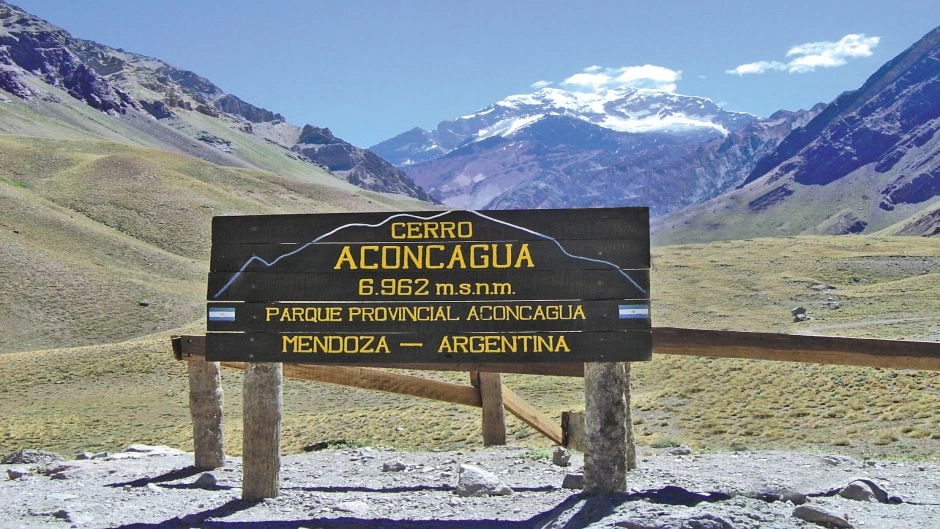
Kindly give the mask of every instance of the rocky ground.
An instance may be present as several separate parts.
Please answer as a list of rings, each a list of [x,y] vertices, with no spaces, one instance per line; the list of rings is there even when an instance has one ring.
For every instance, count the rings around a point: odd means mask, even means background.
[[[583,461],[576,453],[565,467],[561,458],[524,448],[493,448],[464,452],[406,452],[368,448],[331,449],[283,457],[279,497],[254,503],[240,501],[241,460],[232,457],[224,468],[205,473],[192,468],[192,454],[166,448],[134,445],[122,453],[83,454],[81,459],[63,460],[52,454],[31,451],[9,454],[0,467],[0,527],[7,528],[370,528],[580,529],[585,528],[686,529],[857,527],[861,528],[940,527],[940,466],[924,464],[869,461],[792,452],[752,452],[696,454],[678,448],[641,457],[638,468],[629,474],[629,492],[612,498],[586,498],[573,488]]]

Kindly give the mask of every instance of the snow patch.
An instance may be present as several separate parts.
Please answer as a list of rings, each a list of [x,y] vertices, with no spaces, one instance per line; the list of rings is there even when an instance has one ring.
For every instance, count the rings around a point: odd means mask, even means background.
[[[545,117],[545,114],[536,114],[520,117],[501,120],[496,123],[477,132],[476,137],[477,141],[496,136],[509,136],[521,129],[538,121]]]

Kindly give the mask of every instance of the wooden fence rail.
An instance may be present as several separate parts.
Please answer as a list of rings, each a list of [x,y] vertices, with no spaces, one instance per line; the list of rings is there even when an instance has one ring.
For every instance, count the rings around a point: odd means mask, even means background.
[[[765,360],[844,365],[899,369],[940,370],[940,342],[907,341],[779,334],[773,333],[707,330],[659,327],[653,329],[653,353],[658,354]]]
[[[243,499],[254,500],[276,496],[279,488],[279,440],[281,376],[324,382],[426,398],[483,408],[484,444],[500,444],[505,442],[504,408],[557,444],[564,444],[569,432],[526,402],[502,382],[498,372],[511,372],[566,376],[585,376],[584,363],[529,364],[481,363],[402,365],[393,367],[429,370],[457,370],[470,372],[472,385],[468,386],[423,378],[360,365],[354,367],[330,365],[222,362],[221,366],[245,370],[244,407],[246,426],[244,437],[244,472]],[[660,354],[817,363],[903,369],[940,370],[940,343],[791,335],[765,333],[667,328],[653,328],[652,333],[653,354]],[[200,406],[191,407],[196,448],[196,465],[201,468],[213,468],[223,463],[221,414],[222,398],[217,363],[205,363],[205,336],[180,336],[172,338],[175,358],[189,361],[191,401],[195,400]],[[633,466],[632,453],[593,446],[585,452],[585,468],[593,464],[590,481],[585,473],[585,490],[615,491],[625,482],[624,471]],[[621,399],[621,407],[605,405],[607,410],[620,409],[626,416],[627,431],[618,435],[616,440],[633,439],[630,430],[628,373],[616,391],[593,391]],[[591,364],[592,370],[585,382],[586,386],[612,382],[595,374],[598,368],[617,370],[618,364]],[[607,475],[612,453],[628,457]],[[587,437],[598,442],[603,436],[589,431]],[[587,409],[596,414],[602,406],[588,404]]]
[[[781,334],[773,333],[657,327],[652,329],[654,354],[731,358],[799,362],[902,369],[940,370],[940,342],[906,341]],[[425,370],[500,372],[505,373],[522,373],[565,376],[583,376],[583,363],[530,364],[465,362],[457,364],[381,365],[385,367]],[[184,353],[189,356],[204,356],[205,345],[204,336],[185,336],[174,342],[174,351],[178,359],[183,359]],[[370,367],[366,364],[356,364],[360,367]]]
[[[901,369],[940,370],[940,342],[926,342],[795,335],[752,332],[690,329],[659,327],[653,329],[653,353],[658,354],[799,362]],[[534,408],[504,384],[498,382],[498,390],[492,387],[494,382],[469,386],[422,378],[361,365],[354,366],[294,364],[283,365],[284,377],[336,384],[407,395],[476,407],[484,407],[484,395],[491,394],[499,397],[492,400],[556,443],[562,444],[564,436],[561,426]],[[472,373],[507,372],[565,376],[584,376],[584,363],[524,364],[466,362],[458,364],[384,365],[383,368],[394,367],[426,370],[467,371]],[[205,336],[180,336],[173,339],[174,354],[178,360],[203,360],[205,353]],[[487,415],[496,417],[493,421],[483,420],[497,430],[503,421],[490,404]],[[222,367],[244,369],[244,364],[237,362],[221,362]],[[488,439],[498,439],[498,434],[491,433]]]

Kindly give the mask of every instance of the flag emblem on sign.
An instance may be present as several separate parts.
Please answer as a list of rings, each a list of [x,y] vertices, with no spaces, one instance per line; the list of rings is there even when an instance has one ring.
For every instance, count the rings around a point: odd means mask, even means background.
[[[649,318],[649,307],[646,305],[618,305],[618,314],[620,319],[644,319]]]
[[[213,307],[209,308],[208,317],[208,321],[212,321],[235,322],[235,307]]]

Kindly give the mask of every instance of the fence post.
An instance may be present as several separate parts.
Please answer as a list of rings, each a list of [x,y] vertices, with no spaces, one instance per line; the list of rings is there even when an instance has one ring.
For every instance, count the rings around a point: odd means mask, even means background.
[[[482,404],[482,422],[484,446],[506,445],[506,436],[505,417],[501,377],[500,373],[480,372],[471,372],[471,383],[479,390]]]
[[[637,468],[636,459],[636,447],[632,423],[630,378],[631,372],[631,363],[627,362],[624,365],[624,377],[625,420],[626,436],[626,444],[627,456],[626,458],[627,470],[632,470]]]
[[[608,495],[626,491],[626,473],[628,466],[628,403],[626,397],[628,393],[627,371],[623,362],[593,362],[585,364],[584,382],[585,386],[585,441],[584,466],[584,493],[591,495]]]
[[[202,356],[190,360],[187,364],[189,379],[189,404],[193,427],[194,453],[194,465],[197,469],[210,470],[224,466],[225,458],[223,443],[222,414],[223,406],[223,391],[221,385],[219,362],[206,362]]]
[[[243,388],[243,469],[242,500],[253,501],[276,497],[279,491],[280,449],[280,427],[282,408],[282,363],[260,362],[258,363],[246,363],[245,368]]]

